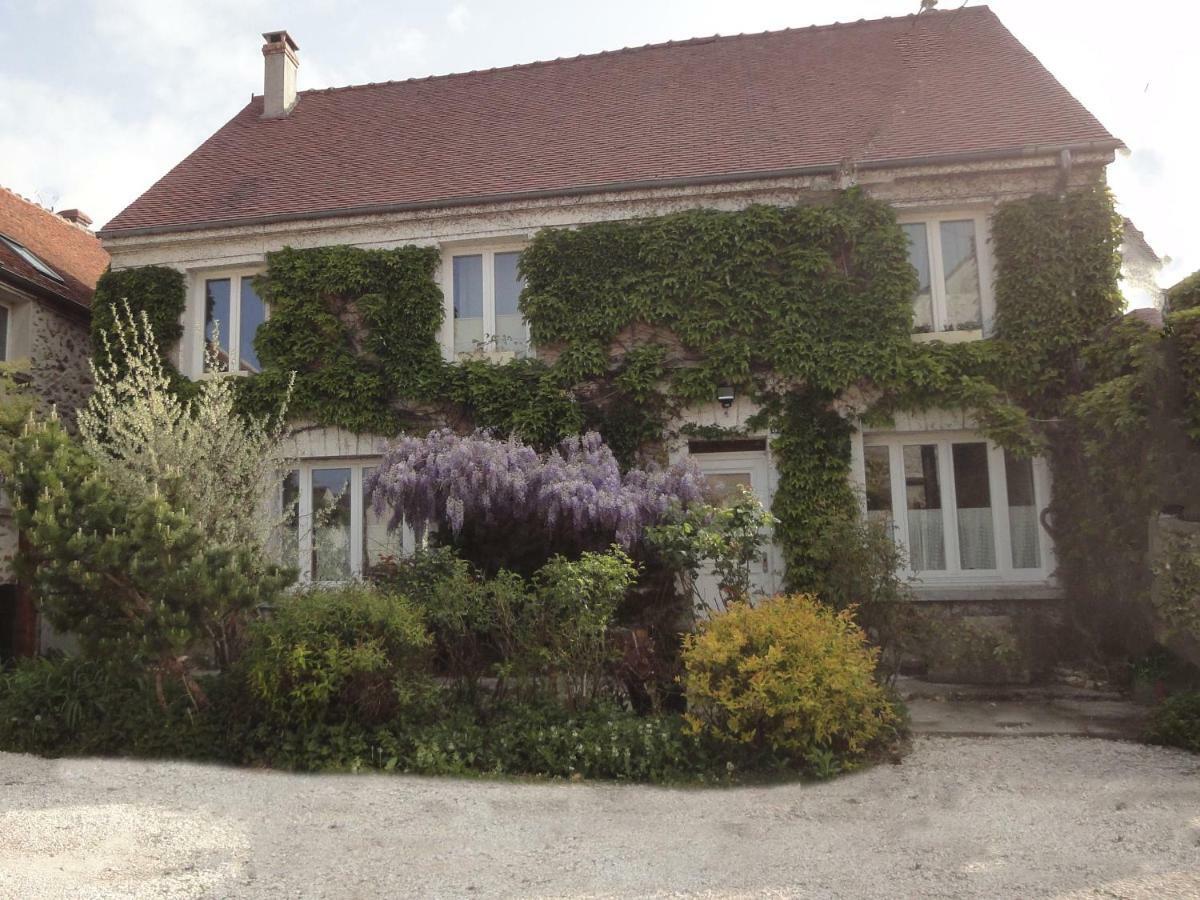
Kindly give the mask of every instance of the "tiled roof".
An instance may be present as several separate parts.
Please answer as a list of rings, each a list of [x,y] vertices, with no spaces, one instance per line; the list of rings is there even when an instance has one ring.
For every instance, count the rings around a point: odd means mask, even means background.
[[[63,299],[85,307],[90,305],[93,291],[97,281],[108,265],[109,257],[97,237],[81,225],[77,225],[5,188],[0,187],[0,233],[23,246],[47,264],[63,278],[62,283],[45,275],[4,242],[0,240],[0,281],[9,280],[19,287],[31,285],[53,293]]]
[[[270,218],[296,218],[492,200],[525,194],[582,192],[615,186],[743,177],[856,164],[864,167],[938,157],[1018,153],[1036,147],[1119,143],[1011,34],[987,7],[741,36],[697,39],[478,72],[301,93],[293,111],[284,118],[262,119],[259,96],[102,230],[102,235],[232,224]]]

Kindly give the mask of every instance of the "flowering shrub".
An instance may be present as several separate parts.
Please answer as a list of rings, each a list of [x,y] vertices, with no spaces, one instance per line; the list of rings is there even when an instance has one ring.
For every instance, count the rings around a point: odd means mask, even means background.
[[[267,498],[288,465],[282,455],[287,396],[274,416],[259,418],[239,416],[236,406],[235,377],[218,374],[197,382],[186,399],[176,390],[177,375],[164,360],[146,312],[136,317],[124,303],[110,311],[112,335],[102,331],[103,352],[92,366],[94,392],[76,417],[82,445],[114,488],[132,500],[161,495],[180,508],[216,540],[241,545],[258,544],[270,530],[263,514]]]
[[[736,756],[763,764],[820,771],[829,774],[860,757],[892,732],[898,720],[884,690],[874,679],[877,651],[869,647],[864,633],[855,623],[849,610],[837,613],[806,594],[769,599],[754,607],[740,602],[700,623],[697,633],[685,637],[684,657],[689,726],[695,732],[708,737]]]
[[[673,570],[680,573],[690,588],[696,607],[701,610],[705,602],[697,589],[697,578],[707,562],[718,581],[720,609],[733,602],[750,600],[751,565],[761,558],[769,529],[776,521],[752,492],[743,487],[731,503],[720,506],[695,504],[674,522],[649,528],[645,537],[660,558]]]
[[[487,569],[530,553],[541,563],[556,551],[573,553],[603,549],[614,542],[627,551],[639,544],[644,528],[662,522],[672,510],[703,500],[703,477],[691,462],[664,468],[631,469],[623,474],[612,452],[595,432],[565,440],[544,455],[512,438],[504,440],[482,432],[464,437],[446,429],[420,437],[402,437],[389,449],[367,486],[377,513],[390,513],[392,528],[404,521],[421,536],[427,529],[439,530],[462,544],[472,537],[491,541],[490,551],[471,554]],[[506,550],[501,546],[506,541],[519,544],[516,550]],[[534,546],[521,548],[521,540]]]

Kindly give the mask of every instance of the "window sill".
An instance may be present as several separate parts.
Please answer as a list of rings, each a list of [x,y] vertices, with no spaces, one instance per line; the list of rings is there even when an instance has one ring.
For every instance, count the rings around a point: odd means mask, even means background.
[[[522,358],[527,358],[533,354],[526,352],[520,352],[512,350],[476,350],[472,351],[460,351],[455,353],[454,362],[484,361],[496,364],[504,364]]]
[[[233,371],[211,372],[213,371],[203,372],[192,375],[192,380],[196,381],[213,379],[219,377],[229,376],[241,378],[259,374],[255,372],[248,372],[240,370]]]
[[[981,329],[970,330],[929,332],[916,332],[911,335],[913,342],[922,343],[936,341],[941,341],[945,343],[958,343],[982,340],[984,336]]]
[[[1016,582],[928,582],[911,585],[911,589],[917,602],[1032,600],[1036,601],[1061,600],[1065,595],[1063,589],[1050,580],[1020,583]]]

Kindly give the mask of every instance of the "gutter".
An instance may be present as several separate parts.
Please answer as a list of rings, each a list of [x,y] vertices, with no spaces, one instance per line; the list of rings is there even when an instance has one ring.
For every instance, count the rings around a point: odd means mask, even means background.
[[[1113,152],[1126,146],[1115,137],[1104,140],[1065,144],[1031,145],[1015,150],[974,151],[965,153],[829,164],[660,179],[635,180],[576,187],[501,193],[455,198],[375,204],[319,211],[271,214],[191,223],[100,230],[97,235],[101,240],[138,236],[215,230],[225,228],[372,215],[433,209],[446,209],[527,200],[550,199],[612,192],[682,187],[829,174],[858,170],[873,170],[910,166],[940,165],[1061,155],[1082,152]]]

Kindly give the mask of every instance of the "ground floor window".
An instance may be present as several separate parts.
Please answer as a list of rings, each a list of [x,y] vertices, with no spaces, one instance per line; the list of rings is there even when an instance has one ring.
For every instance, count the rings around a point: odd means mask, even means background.
[[[416,546],[411,530],[406,527],[388,531],[388,516],[375,514],[364,487],[379,460],[322,460],[305,463],[285,475],[281,493],[281,558],[286,563],[298,566],[301,580],[308,582],[336,582],[358,577],[382,559],[410,554]]]
[[[987,576],[1017,580],[1044,579],[1049,573],[1049,543],[1040,522],[1040,511],[1049,497],[1041,462],[1018,457],[968,432],[954,435],[868,434],[863,438],[867,518],[887,525],[907,553],[910,569],[926,580]]]

